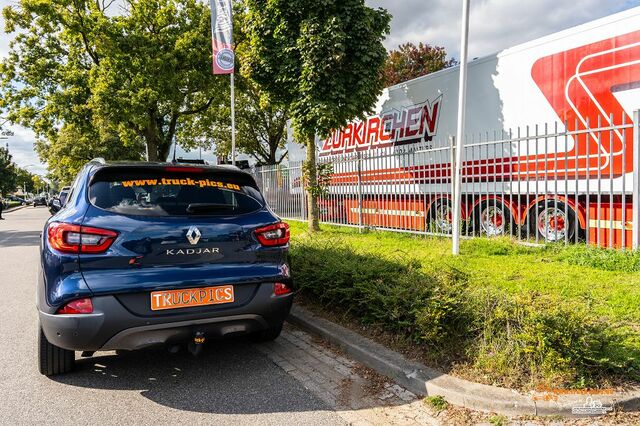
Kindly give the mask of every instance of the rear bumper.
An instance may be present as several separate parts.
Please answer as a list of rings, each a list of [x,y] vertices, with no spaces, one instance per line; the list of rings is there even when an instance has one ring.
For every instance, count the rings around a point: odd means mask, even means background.
[[[253,299],[247,305],[220,311],[213,310],[209,313],[200,313],[195,316],[186,310],[170,317],[143,317],[132,314],[113,296],[93,297],[94,313],[79,315],[57,315],[39,311],[40,322],[47,340],[58,347],[78,351],[114,350],[119,349],[132,350],[190,339],[197,331],[202,332],[209,338],[216,338],[259,331],[278,325],[286,319],[291,307],[293,295],[272,296],[272,285],[261,285]]]

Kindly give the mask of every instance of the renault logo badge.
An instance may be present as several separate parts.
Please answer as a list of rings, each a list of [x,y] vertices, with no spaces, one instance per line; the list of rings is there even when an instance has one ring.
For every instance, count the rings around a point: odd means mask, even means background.
[[[196,226],[191,226],[188,230],[186,234],[186,236],[191,245],[196,245],[199,241],[201,236],[201,232],[199,230]]]

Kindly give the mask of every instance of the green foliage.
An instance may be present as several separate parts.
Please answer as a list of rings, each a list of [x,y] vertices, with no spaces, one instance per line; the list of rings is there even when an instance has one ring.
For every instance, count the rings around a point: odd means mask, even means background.
[[[33,179],[34,175],[28,171],[19,167],[15,166],[15,187],[20,188],[24,190],[29,193],[33,192],[35,187]]]
[[[302,166],[302,174],[308,192],[316,197],[326,196],[328,193],[328,185],[330,184],[333,173],[333,163],[323,163],[315,165],[316,172],[315,181],[312,181],[311,172],[309,165],[310,163],[305,161]]]
[[[333,129],[338,128],[372,108],[383,86],[381,70],[387,54],[382,42],[389,29],[390,15],[383,9],[372,10],[360,0],[272,0],[247,0],[246,30],[247,46],[242,58],[242,65],[248,75],[261,85],[272,100],[283,105],[288,105],[294,128],[302,135],[326,135]]]
[[[640,337],[637,326],[605,315],[595,315],[589,300],[524,289],[512,293],[499,288],[487,280],[487,270],[472,270],[465,261],[436,255],[429,265],[416,256],[439,245],[436,239],[423,240],[407,236],[381,233],[355,234],[350,231],[329,228],[320,234],[301,235],[297,224],[293,224],[292,272],[303,293],[333,314],[345,313],[365,325],[377,327],[424,348],[425,358],[438,365],[455,363],[470,375],[485,382],[529,389],[539,385],[575,387],[596,386],[613,378],[640,380]],[[485,240],[481,242],[465,242],[463,253],[472,258],[484,258],[483,263],[494,259],[499,266],[507,259],[535,252],[539,258],[553,253],[550,249],[522,248],[502,240],[492,243]],[[483,276],[483,285],[471,285],[476,272]],[[565,265],[562,261],[555,261],[558,270]]]
[[[489,418],[489,423],[493,425],[494,426],[506,426],[509,422],[508,418],[506,416],[502,415],[494,415]]]
[[[512,296],[507,296],[484,291],[475,295],[482,332],[474,347],[474,366],[485,377],[492,381],[503,381],[512,386],[531,385],[535,383],[550,386],[585,387],[596,386],[599,380],[617,375],[640,381],[640,348],[634,343],[630,331],[603,318],[595,317],[583,306],[570,305],[556,298],[534,293]],[[516,375],[513,371],[516,365],[527,375]]]
[[[235,101],[236,123],[236,149],[240,152],[250,155],[256,159],[260,165],[272,165],[281,163],[287,152],[277,152],[285,147],[287,132],[286,125],[288,118],[285,108],[278,107],[261,96],[261,91],[257,83],[236,74],[236,94]],[[214,128],[213,137],[216,142],[216,151],[219,156],[227,157],[231,151],[231,133],[230,106],[223,104],[211,109],[209,113],[211,119],[208,125]]]
[[[35,145],[35,149],[39,156],[48,162],[48,168],[52,178],[64,185],[69,185],[83,166],[89,161],[99,157],[111,160],[142,160],[141,153],[144,149],[143,144],[139,141],[132,146],[126,146],[116,134],[105,132],[101,135],[89,129],[83,130],[72,124],[66,124],[48,141],[38,140]]]
[[[33,189],[34,192],[39,193],[47,189],[48,184],[47,183],[43,178],[35,174],[31,176],[32,181]]]
[[[565,248],[556,248],[558,258],[572,265],[583,266],[602,270],[613,271],[640,272],[640,251],[620,250],[613,250],[601,248],[578,246],[572,246]]]
[[[318,230],[317,187],[313,186],[317,179],[315,169],[315,135],[324,136],[372,109],[384,85],[382,72],[386,51],[382,43],[384,36],[389,30],[390,15],[383,9],[372,10],[361,0],[246,0],[247,11],[244,26],[246,41],[244,48],[239,51],[243,72],[262,87],[264,100],[287,110],[296,134],[307,146],[309,209],[309,230]]]
[[[428,396],[423,399],[423,402],[429,407],[437,413],[440,413],[448,408],[449,404],[443,396],[439,395],[434,395],[432,396]]]
[[[189,133],[194,127],[187,124],[194,116],[204,112],[214,103],[227,102],[227,78],[211,75],[210,15],[208,5],[194,0],[127,0],[123,2],[28,0],[21,0],[3,10],[7,33],[16,32],[9,55],[0,64],[0,110],[6,111],[9,120],[33,129],[45,146],[38,151],[51,165],[60,158],[52,155],[69,147],[56,148],[50,145],[66,144],[62,129],[96,145],[119,146],[124,149],[109,151],[108,159],[114,159],[140,157],[146,144],[149,160],[164,159],[175,137],[191,141],[207,135]],[[78,162],[78,156],[71,156],[70,163]]]
[[[447,53],[443,47],[420,43],[417,47],[412,43],[406,43],[399,46],[398,49],[390,52],[386,60],[384,70],[385,83],[388,85],[393,85],[444,69],[453,66],[457,65],[457,61],[453,59],[446,60]]]
[[[12,161],[12,157],[6,147],[0,147],[0,195],[6,195],[11,192],[15,190],[16,184],[16,170],[15,166]]]

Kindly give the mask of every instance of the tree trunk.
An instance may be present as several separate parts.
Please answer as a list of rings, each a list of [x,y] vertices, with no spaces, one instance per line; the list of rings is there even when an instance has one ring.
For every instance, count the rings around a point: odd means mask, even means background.
[[[147,155],[147,161],[152,162],[158,161],[158,152],[159,140],[157,130],[155,127],[155,123],[151,122],[146,127],[144,132],[144,136],[146,145]]]
[[[171,147],[172,143],[167,143],[163,140],[162,142],[158,144],[158,150],[157,148],[159,161],[166,161],[169,157]]]
[[[156,129],[152,127],[146,129],[145,134],[144,134],[147,152],[147,161],[154,162],[158,161],[163,162],[167,160],[171,146],[171,144],[161,139],[160,135],[154,130]]]
[[[147,161],[151,162],[155,162],[158,161],[157,142],[152,140],[146,140],[147,157]]]
[[[315,148],[315,135],[308,136],[306,151],[306,158],[308,174],[307,178],[308,180],[307,184],[308,204],[308,230],[312,233],[320,230],[319,225],[319,218],[317,194],[309,190],[309,185],[317,185],[316,149]]]

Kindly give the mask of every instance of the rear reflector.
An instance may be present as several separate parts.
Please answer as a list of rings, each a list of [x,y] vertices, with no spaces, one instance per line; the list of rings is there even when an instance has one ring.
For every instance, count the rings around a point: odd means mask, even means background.
[[[285,245],[289,242],[290,236],[289,225],[283,222],[282,222],[259,228],[255,230],[255,234],[259,242],[264,246],[281,246]]]
[[[286,284],[282,283],[275,283],[274,286],[274,295],[279,296],[288,294],[292,292],[292,291]]]
[[[82,298],[70,302],[65,305],[57,310],[57,314],[89,314],[93,312],[93,306],[91,298]]]
[[[63,253],[103,253],[109,248],[117,236],[117,232],[100,228],[88,227],[72,224],[58,222],[54,222],[49,225],[47,233],[49,242],[52,248]]]

